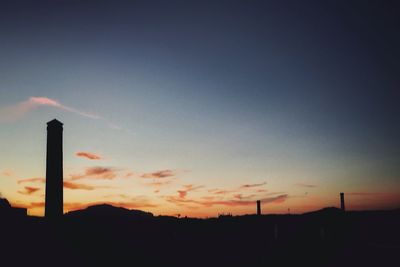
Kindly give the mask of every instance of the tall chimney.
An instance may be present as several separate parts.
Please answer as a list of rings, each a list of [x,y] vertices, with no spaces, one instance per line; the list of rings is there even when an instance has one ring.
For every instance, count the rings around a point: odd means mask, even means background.
[[[63,153],[62,144],[63,124],[55,119],[47,123],[47,142],[46,165],[46,183],[45,206],[45,218],[55,218],[63,216]]]
[[[345,211],[345,205],[344,194],[342,191],[340,194],[341,206],[341,210],[344,211]]]
[[[261,201],[259,200],[257,200],[257,215],[261,215]]]

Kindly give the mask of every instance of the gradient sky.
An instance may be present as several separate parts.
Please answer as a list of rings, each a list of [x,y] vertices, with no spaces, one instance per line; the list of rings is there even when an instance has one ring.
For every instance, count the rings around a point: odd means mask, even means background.
[[[0,193],[14,205],[27,207],[30,215],[43,215],[46,135],[46,122],[56,118],[64,123],[64,211],[104,202],[125,207],[145,210],[158,214],[198,216],[216,216],[220,213],[247,214],[255,212],[255,200],[263,199],[263,213],[299,213],[339,204],[339,192],[346,192],[346,205],[350,210],[400,208],[400,37],[399,4],[391,1],[92,1],[59,0],[55,1],[0,1]]]

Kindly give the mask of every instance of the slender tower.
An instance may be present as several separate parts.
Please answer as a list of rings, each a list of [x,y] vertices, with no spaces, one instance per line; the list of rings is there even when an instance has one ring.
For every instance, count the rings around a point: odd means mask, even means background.
[[[257,215],[261,215],[261,201],[259,200],[257,200]]]
[[[62,144],[63,124],[55,119],[47,123],[47,143],[46,166],[46,183],[45,206],[45,218],[55,218],[63,216],[63,153]]]
[[[340,194],[341,206],[341,210],[344,211],[345,211],[345,205],[344,194],[342,191]]]

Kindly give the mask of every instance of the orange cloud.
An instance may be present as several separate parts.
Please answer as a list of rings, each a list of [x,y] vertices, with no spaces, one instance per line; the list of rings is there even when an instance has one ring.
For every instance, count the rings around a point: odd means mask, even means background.
[[[128,178],[133,176],[136,174],[133,172],[129,172],[127,173],[126,173],[125,177]]]
[[[185,198],[188,192],[193,191],[195,191],[199,189],[205,187],[203,186],[195,186],[191,184],[187,185],[185,185],[184,184],[183,189],[177,191],[179,195],[180,198]]]
[[[78,157],[86,158],[90,160],[98,160],[103,159],[101,155],[88,152],[77,152],[74,154]]]
[[[66,181],[63,182],[63,187],[66,188],[74,190],[78,189],[85,190],[93,190],[97,188],[103,188],[105,187],[93,186],[85,184],[77,183]]]
[[[92,167],[86,168],[86,169],[83,174],[80,174],[70,175],[71,180],[75,180],[87,178],[104,179],[108,179],[110,180],[115,178],[117,170],[113,168],[107,167],[102,167],[96,166],[98,167]]]
[[[45,182],[45,178],[30,178],[26,179],[22,179],[17,181],[18,184],[25,183],[34,183],[38,182],[43,183]]]
[[[212,192],[217,195],[222,195],[230,193],[237,192],[237,190],[220,190]]]
[[[150,173],[145,173],[140,176],[143,178],[155,178],[153,179],[162,178],[171,177],[176,175],[177,174],[173,172],[175,171],[169,170],[163,170],[159,171]]]
[[[145,185],[153,187],[158,187],[168,185],[172,183],[172,181],[168,180],[169,181],[162,180],[164,181],[157,180],[155,181],[153,181],[145,183],[143,184]]]
[[[26,195],[30,195],[40,190],[42,188],[33,187],[25,186],[23,191],[18,191],[18,193]]]
[[[176,191],[179,193],[179,197],[181,198],[185,198],[187,194],[187,191],[180,190]]]
[[[45,202],[32,202],[28,204],[19,204],[16,206],[23,208],[31,209],[36,208],[41,208],[45,206]]]

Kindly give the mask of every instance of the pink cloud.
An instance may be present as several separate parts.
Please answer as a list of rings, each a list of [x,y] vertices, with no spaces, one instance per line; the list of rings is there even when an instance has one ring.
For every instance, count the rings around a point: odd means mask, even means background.
[[[90,160],[98,160],[102,159],[102,156],[98,154],[87,152],[77,152],[74,154],[78,157],[86,158]]]
[[[86,168],[86,169],[83,174],[76,174],[70,175],[71,180],[75,180],[87,178],[102,179],[106,179],[110,180],[116,178],[117,172],[118,171],[113,168],[107,167],[102,167],[96,166],[98,167],[92,167]]]
[[[96,115],[78,110],[68,106],[62,104],[56,100],[45,97],[30,97],[28,100],[8,106],[0,108],[0,122],[8,122],[17,120],[23,117],[31,111],[36,109],[42,106],[47,106],[54,107],[60,109],[93,119],[99,119],[100,117]]]
[[[27,101],[33,105],[33,107],[40,106],[51,106],[59,108],[85,117],[96,119],[100,118],[99,116],[89,113],[85,112],[63,105],[57,101],[46,97],[32,97]]]

